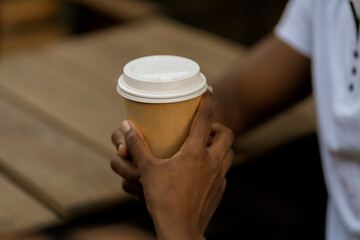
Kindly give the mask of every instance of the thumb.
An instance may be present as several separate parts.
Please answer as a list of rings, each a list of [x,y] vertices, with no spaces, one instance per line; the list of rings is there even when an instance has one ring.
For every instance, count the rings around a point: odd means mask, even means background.
[[[140,130],[134,124],[129,121],[123,121],[120,126],[120,128],[122,132],[125,137],[126,145],[129,152],[133,159],[134,163],[138,166],[140,170],[146,167],[152,162],[153,156],[150,151]]]

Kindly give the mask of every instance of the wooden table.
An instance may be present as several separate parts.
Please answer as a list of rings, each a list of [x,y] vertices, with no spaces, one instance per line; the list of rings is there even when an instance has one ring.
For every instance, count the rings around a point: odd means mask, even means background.
[[[220,77],[235,60],[244,55],[244,48],[220,38],[185,26],[160,17],[155,17],[129,24],[114,27],[101,32],[70,39],[50,46],[46,46],[17,54],[3,56],[0,65],[0,233],[16,232],[37,229],[59,223],[87,212],[107,207],[130,198],[121,190],[121,179],[109,169],[109,161],[115,150],[110,141],[111,132],[117,128],[124,117],[120,98],[115,89],[116,83],[125,63],[137,57],[155,54],[172,54],[188,57],[198,62],[203,72],[208,78],[210,84]],[[238,160],[243,160],[263,150],[285,141],[289,138],[314,130],[311,102],[303,104],[284,115],[239,140],[237,146],[242,150],[238,156]],[[279,127],[287,132],[276,140],[273,136],[278,132]],[[289,117],[299,121],[289,124]]]

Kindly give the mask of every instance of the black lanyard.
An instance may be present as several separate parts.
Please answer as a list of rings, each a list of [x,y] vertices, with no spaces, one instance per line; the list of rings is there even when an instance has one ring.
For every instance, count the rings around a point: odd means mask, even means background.
[[[359,38],[359,18],[356,12],[355,7],[353,1],[349,1],[352,11],[356,27],[356,37],[358,41]]]

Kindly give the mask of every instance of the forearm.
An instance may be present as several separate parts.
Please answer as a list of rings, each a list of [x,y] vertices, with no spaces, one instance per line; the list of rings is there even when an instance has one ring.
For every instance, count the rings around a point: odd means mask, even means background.
[[[309,94],[311,89],[310,72],[310,60],[298,53],[274,36],[270,36],[253,48],[241,62],[235,64],[234,70],[214,85],[214,90],[217,101],[216,114],[217,120],[223,123],[229,127],[236,133],[240,133],[247,130],[258,123],[299,99]]]

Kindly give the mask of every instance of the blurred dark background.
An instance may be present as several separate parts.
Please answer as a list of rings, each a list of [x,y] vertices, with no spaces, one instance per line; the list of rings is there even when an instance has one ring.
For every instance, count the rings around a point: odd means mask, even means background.
[[[161,5],[166,15],[186,23],[214,33],[224,37],[247,45],[251,45],[261,38],[265,34],[271,31],[278,20],[286,4],[287,0],[278,0],[272,1],[262,0],[258,1],[232,0],[195,0],[197,1],[189,0],[178,1],[166,0],[153,0]]]
[[[83,34],[91,31],[98,30],[117,24],[122,24],[154,14],[161,14],[201,29],[208,31],[226,38],[249,46],[253,44],[265,34],[271,31],[278,20],[287,1],[283,0],[269,1],[264,0],[260,1],[208,0],[186,0],[180,1],[164,0],[63,0],[0,0],[0,30],[1,50],[6,52],[28,48],[36,45],[55,41],[74,34]]]

